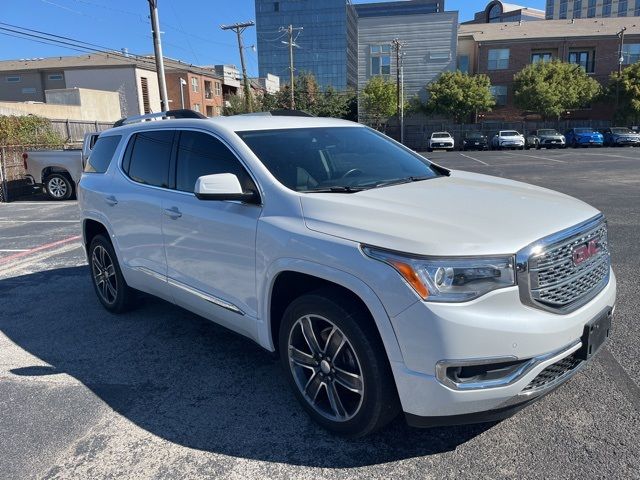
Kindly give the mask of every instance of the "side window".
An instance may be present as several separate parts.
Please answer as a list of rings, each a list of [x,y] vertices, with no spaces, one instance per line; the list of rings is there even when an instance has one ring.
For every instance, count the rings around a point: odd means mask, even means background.
[[[131,151],[130,155],[125,156],[125,163],[123,167],[131,179],[140,183],[161,187],[168,188],[169,184],[169,168],[172,152],[174,132],[165,130],[138,133],[132,138],[126,151]]]
[[[190,131],[181,131],[177,159],[176,184],[177,190],[193,193],[196,181],[200,176],[223,173],[232,173],[237,176],[244,190],[255,189],[249,175],[232,152],[219,140],[206,133]]]
[[[108,168],[114,155],[122,136],[107,136],[105,137],[99,137],[94,146],[83,170],[88,173],[104,173]]]

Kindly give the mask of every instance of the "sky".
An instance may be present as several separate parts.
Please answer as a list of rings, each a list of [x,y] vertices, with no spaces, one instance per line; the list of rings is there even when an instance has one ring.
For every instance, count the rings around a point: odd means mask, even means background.
[[[84,41],[113,50],[128,49],[131,53],[146,54],[154,52],[148,17],[149,11],[147,0],[0,0],[0,22]],[[240,65],[236,36],[232,31],[221,31],[220,25],[255,19],[254,0],[158,0],[164,55],[197,65],[230,64]],[[75,55],[82,54],[70,49],[7,36],[0,31],[0,60]],[[445,0],[446,10],[460,10],[460,21],[470,20],[475,12],[484,9],[489,0]],[[249,76],[257,76],[257,53],[250,47],[256,43],[255,28],[248,28],[243,38],[247,48],[245,54]],[[516,0],[511,2],[544,10],[545,0]],[[354,3],[365,3],[372,0],[353,0]]]

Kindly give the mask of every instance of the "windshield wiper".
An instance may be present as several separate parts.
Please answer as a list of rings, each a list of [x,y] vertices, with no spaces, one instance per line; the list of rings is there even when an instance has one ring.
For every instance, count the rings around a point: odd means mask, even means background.
[[[435,178],[431,176],[412,176],[376,183],[374,188],[378,188],[409,183],[427,180],[433,178]]]
[[[355,193],[368,189],[363,187],[341,186],[334,186],[330,187],[320,188],[315,189],[311,189],[302,191],[302,193]]]

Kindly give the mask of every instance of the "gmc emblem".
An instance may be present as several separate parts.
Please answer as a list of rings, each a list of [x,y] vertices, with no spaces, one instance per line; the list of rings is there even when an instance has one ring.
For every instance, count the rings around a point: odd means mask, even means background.
[[[590,258],[596,255],[600,251],[600,247],[599,243],[595,240],[591,240],[586,244],[576,247],[572,250],[572,254],[573,264],[576,266],[584,262]]]

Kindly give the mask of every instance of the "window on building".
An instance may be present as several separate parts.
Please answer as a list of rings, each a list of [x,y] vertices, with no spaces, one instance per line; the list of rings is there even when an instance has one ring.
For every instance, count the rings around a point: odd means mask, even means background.
[[[63,74],[49,74],[48,76],[48,80],[51,81],[59,81],[63,80]]]
[[[490,9],[487,15],[487,21],[490,23],[496,23],[501,21],[502,9],[501,5],[499,3],[495,3]]]
[[[531,63],[533,64],[543,62],[545,63],[553,60],[553,54],[550,52],[534,52],[531,56]]]
[[[623,64],[628,65],[640,62],[640,43],[635,44],[625,44],[623,48]]]
[[[193,77],[191,78],[192,90],[193,92],[198,93],[199,91],[199,81],[197,77]]]
[[[457,66],[458,70],[464,73],[470,73],[470,68],[469,70],[470,64],[469,55],[460,55],[459,57],[458,55]]]
[[[553,19],[554,17],[555,0],[547,0],[546,5],[546,19]]]
[[[279,12],[280,10],[280,2],[274,2],[273,5],[273,11],[275,12]]]
[[[507,87],[505,86],[495,85],[490,87],[491,93],[496,102],[496,106],[502,106],[506,105],[507,101]]]
[[[595,70],[594,51],[573,51],[569,53],[568,62],[574,64],[579,65],[588,73],[593,73]]]
[[[221,96],[222,94],[222,86],[220,82],[215,82],[214,85],[215,91],[215,95],[217,96]]]
[[[620,17],[625,17],[627,16],[628,6],[628,1],[626,0],[619,0],[618,5],[618,11],[617,15]]]
[[[573,9],[573,18],[578,19],[580,19],[582,15],[582,0],[574,0]]]
[[[146,77],[141,77],[141,87],[142,93],[143,109],[145,115],[151,113],[148,80]]]
[[[589,0],[587,13],[587,17],[590,18],[594,18],[596,15],[597,0]]]
[[[220,141],[209,134],[184,130],[181,134],[177,157],[176,182],[176,189],[182,191],[193,192],[198,178],[205,175],[227,173],[235,174],[242,185],[246,186],[247,182],[251,182],[249,175],[232,152]]]
[[[391,71],[391,45],[387,44],[383,44],[381,45],[373,45],[370,47],[371,63],[371,75],[390,75]]]
[[[610,17],[612,12],[612,0],[603,0],[602,11],[602,17]]]
[[[634,12],[634,16],[640,16],[640,0],[636,0]]]
[[[501,70],[509,68],[509,63],[510,49],[490,49],[488,52],[488,70]]]
[[[560,0],[559,11],[559,19],[565,19],[567,18],[567,14],[568,0]]]
[[[206,99],[210,99],[213,98],[212,82],[210,81],[205,80],[204,83],[204,87],[205,97]]]
[[[21,82],[21,76],[17,75],[13,75],[9,76],[6,76],[6,82],[9,83],[17,83]]]
[[[130,178],[137,182],[149,185],[168,188],[169,178],[169,168],[173,147],[174,130],[157,130],[136,134],[129,142],[134,142],[131,149],[127,148],[130,152],[129,156],[123,164],[123,168]]]
[[[84,168],[84,172],[91,173],[104,173],[108,168],[115,153],[117,147],[122,137],[120,136],[107,136],[98,138],[93,148]]]
[[[201,107],[199,103],[197,103],[193,105],[193,109],[194,111],[199,112],[201,111]]]

